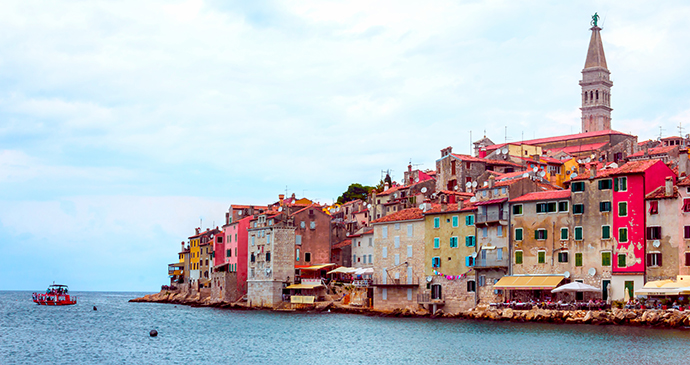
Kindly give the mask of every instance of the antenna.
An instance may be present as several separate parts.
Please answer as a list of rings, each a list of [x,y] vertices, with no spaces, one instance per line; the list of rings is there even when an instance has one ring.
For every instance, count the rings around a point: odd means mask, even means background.
[[[677,126],[679,133],[679,135],[682,139],[683,133],[683,131],[682,122],[679,122],[678,128]]]
[[[660,129],[659,135],[660,140],[662,138],[662,134],[663,128],[662,126],[659,126],[659,131]]]
[[[504,129],[504,143],[507,143],[507,126],[505,126]]]
[[[472,152],[473,148],[472,132],[470,129],[469,133],[470,137],[470,153]],[[477,155],[476,153],[475,156]]]

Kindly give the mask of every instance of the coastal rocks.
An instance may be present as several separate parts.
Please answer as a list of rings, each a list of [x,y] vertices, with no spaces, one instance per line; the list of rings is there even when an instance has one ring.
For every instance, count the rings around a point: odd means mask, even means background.
[[[512,309],[508,308],[502,311],[504,312],[501,315],[502,319],[504,319],[509,320],[513,318],[515,313]]]

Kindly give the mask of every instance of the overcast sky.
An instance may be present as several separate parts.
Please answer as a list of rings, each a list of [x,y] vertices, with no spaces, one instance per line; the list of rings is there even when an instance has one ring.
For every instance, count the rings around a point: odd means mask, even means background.
[[[432,170],[442,148],[452,146],[457,153],[470,153],[470,142],[485,134],[496,143],[580,132],[580,79],[590,35],[589,22],[595,11],[601,16],[602,36],[612,80],[612,128],[647,138],[677,134],[680,122],[690,134],[690,6],[682,1],[529,1],[355,1],[330,2],[320,1],[56,1],[0,1],[0,260],[0,289],[42,290],[54,280],[70,285],[73,290],[154,291],[167,281],[167,264],[176,261],[180,245],[199,226],[222,225],[229,204],[267,204],[286,191],[329,203],[354,182],[376,185],[384,169],[391,169],[397,181],[409,162]]]

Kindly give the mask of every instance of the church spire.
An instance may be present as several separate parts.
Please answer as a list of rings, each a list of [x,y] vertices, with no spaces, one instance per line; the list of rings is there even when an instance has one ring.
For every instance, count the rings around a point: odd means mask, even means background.
[[[610,90],[613,85],[609,78],[610,72],[607,67],[600,31],[602,29],[597,25],[599,17],[596,13],[592,18],[592,30],[585,66],[582,72],[582,79],[579,83],[582,89],[582,132],[591,132],[611,129],[611,111],[613,110],[610,106]]]

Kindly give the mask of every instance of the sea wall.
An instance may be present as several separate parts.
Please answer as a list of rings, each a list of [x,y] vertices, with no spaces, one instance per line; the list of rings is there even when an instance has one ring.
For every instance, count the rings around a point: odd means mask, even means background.
[[[360,314],[385,317],[432,317],[454,318],[470,320],[480,320],[566,324],[617,325],[642,326],[649,326],[665,328],[674,328],[690,326],[690,311],[666,310],[633,310],[623,309],[601,310],[573,310],[569,311],[540,309],[523,310],[503,309],[485,309],[475,308],[454,314],[443,313],[442,309],[433,314],[422,308],[400,308],[392,310],[375,310],[367,308],[353,307],[336,302],[325,302],[303,307],[296,310],[321,311],[329,310],[334,312]],[[152,294],[130,300],[130,302],[149,302],[179,304],[194,306],[206,306],[237,309],[262,309],[250,306],[241,300],[233,303],[214,299],[209,296],[204,297],[199,293],[190,294],[183,292],[161,291],[160,293]],[[284,307],[275,310],[286,311]]]

